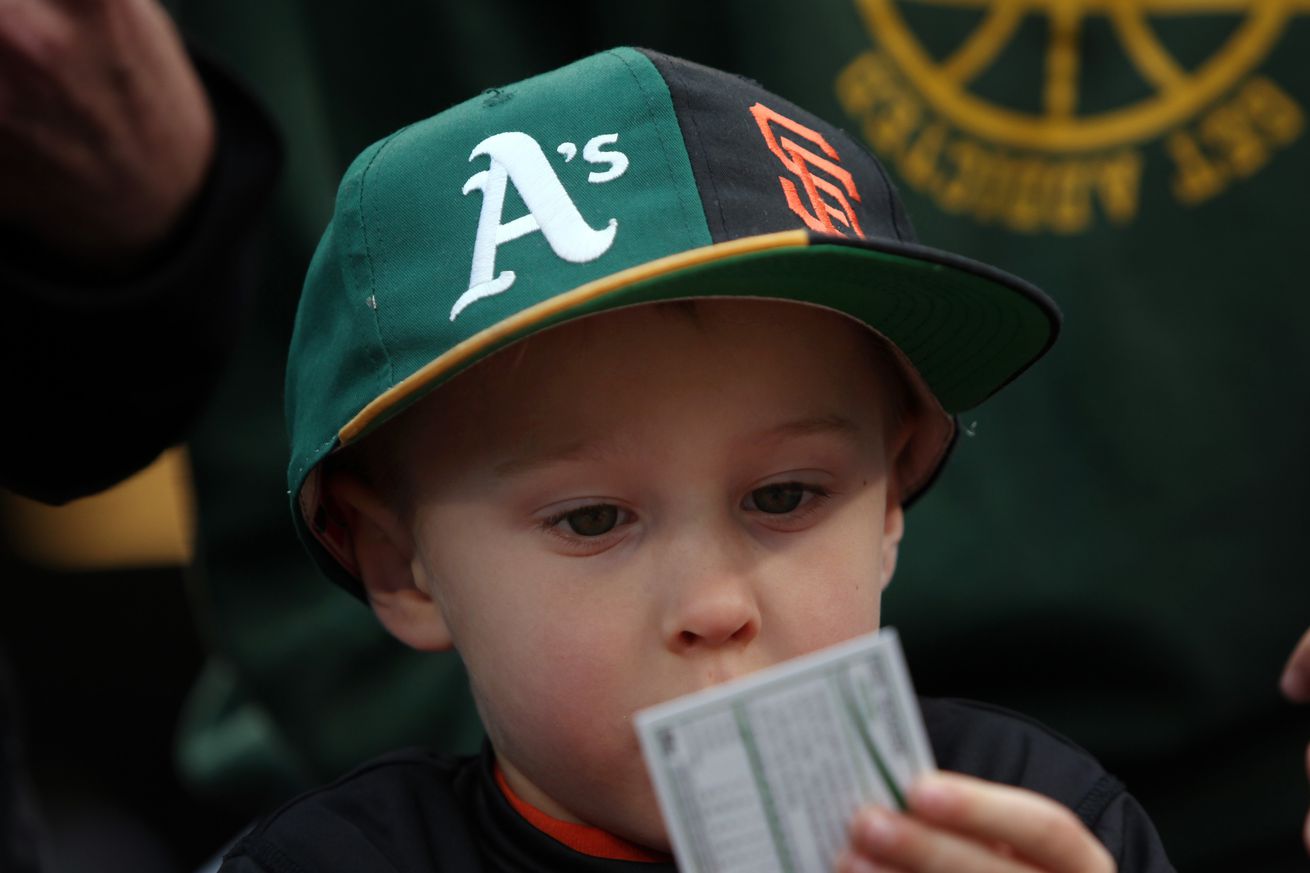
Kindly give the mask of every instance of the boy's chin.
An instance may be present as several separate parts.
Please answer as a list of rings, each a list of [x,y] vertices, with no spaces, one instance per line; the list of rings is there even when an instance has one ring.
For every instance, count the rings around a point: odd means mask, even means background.
[[[548,783],[530,790],[518,789],[519,796],[545,814],[566,821],[573,821],[597,828],[634,845],[659,853],[671,854],[671,844],[649,774],[642,765],[639,779],[636,771],[629,771],[624,779],[605,780],[605,788],[600,793],[593,790],[580,794],[571,794],[568,786]],[[500,765],[508,778],[512,766],[498,753]],[[573,784],[572,789],[577,792],[578,786]]]
[[[623,795],[609,797],[607,806],[591,810],[595,814],[579,816],[604,831],[627,842],[656,853],[672,854],[671,842],[649,778],[644,778],[639,785],[631,785]]]
[[[659,853],[671,854],[671,843],[652,788],[647,780],[642,786],[631,791],[623,798],[612,798],[613,804],[607,809],[598,810],[595,816],[579,816],[584,821],[590,821],[596,827],[637,846]]]
[[[630,829],[621,825],[612,830],[605,828],[608,832],[633,844],[657,853],[671,854],[672,850],[669,837],[658,809],[655,809],[653,822],[645,815]]]
[[[653,783],[648,772],[643,768],[643,777],[640,787],[634,791],[634,818],[638,820],[640,825],[638,831],[631,836],[623,837],[631,842],[661,853],[672,854],[671,842],[657,799]]]
[[[659,806],[650,774],[642,763],[639,769],[628,773],[624,788],[614,785],[619,792],[608,797],[606,805],[593,810],[598,827],[628,842],[655,852],[671,854],[671,842]],[[640,753],[634,744],[634,754],[640,762]]]

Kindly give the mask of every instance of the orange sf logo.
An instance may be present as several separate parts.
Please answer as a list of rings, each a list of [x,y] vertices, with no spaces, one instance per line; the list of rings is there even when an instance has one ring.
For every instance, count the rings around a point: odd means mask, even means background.
[[[840,156],[821,134],[757,102],[750,109],[770,150],[790,172],[801,181],[809,207],[803,202],[795,182],[783,176],[778,177],[788,205],[813,231],[846,236],[835,224],[834,220],[860,237],[864,237],[849,200],[861,201],[851,173],[839,165]],[[773,125],[804,139],[821,151],[821,155],[801,145],[784,134],[779,137]],[[813,173],[816,168],[838,183]]]

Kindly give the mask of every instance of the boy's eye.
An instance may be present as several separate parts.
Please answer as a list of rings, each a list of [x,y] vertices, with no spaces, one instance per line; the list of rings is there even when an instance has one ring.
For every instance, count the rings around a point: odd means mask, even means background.
[[[794,511],[801,503],[805,495],[805,487],[798,483],[777,483],[758,488],[751,492],[750,500],[756,510],[770,514],[783,514]]]
[[[560,520],[566,522],[573,533],[579,536],[588,537],[600,536],[612,530],[618,522],[620,513],[619,508],[612,504],[596,504],[568,512]]]

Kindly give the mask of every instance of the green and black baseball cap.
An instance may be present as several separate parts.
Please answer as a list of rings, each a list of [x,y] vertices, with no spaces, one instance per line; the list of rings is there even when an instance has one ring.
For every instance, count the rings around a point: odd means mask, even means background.
[[[955,441],[955,414],[981,403],[1040,357],[1058,335],[1059,311],[1038,288],[994,268],[918,244],[898,196],[879,162],[856,139],[751,81],[648,50],[620,47],[513,85],[493,89],[373,144],[352,163],[340,185],[334,215],[310,263],[287,365],[287,413],[292,446],[288,483],[296,528],[322,568],[351,591],[361,593],[345,531],[323,498],[321,464],[463,370],[511,343],[558,324],[619,307],[673,299],[752,298],[793,301],[830,309],[858,321],[888,340],[928,412],[910,447],[903,492],[908,503],[929,485]]]

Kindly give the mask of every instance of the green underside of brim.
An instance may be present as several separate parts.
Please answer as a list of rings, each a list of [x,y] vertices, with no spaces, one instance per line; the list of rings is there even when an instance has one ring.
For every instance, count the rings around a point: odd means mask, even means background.
[[[977,406],[1041,355],[1052,338],[1052,324],[1044,311],[1011,289],[982,276],[889,253],[847,246],[818,244],[802,248],[771,250],[698,266],[635,284],[602,299],[593,300],[551,321],[556,323],[622,306],[673,299],[715,297],[759,297],[815,304],[852,316],[878,331],[898,347],[914,365],[947,412],[954,414]]]
[[[737,255],[641,280],[546,316],[490,345],[479,355],[432,380],[418,395],[388,411],[385,421],[439,385],[498,350],[556,325],[613,309],[652,302],[713,297],[761,298],[787,300],[822,306],[856,318],[885,336],[907,356],[947,412],[953,414],[975,407],[1033,363],[1053,341],[1056,330],[1052,314],[1021,291],[990,276],[894,253],[847,245],[819,243]]]

